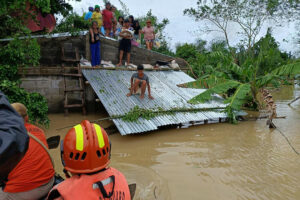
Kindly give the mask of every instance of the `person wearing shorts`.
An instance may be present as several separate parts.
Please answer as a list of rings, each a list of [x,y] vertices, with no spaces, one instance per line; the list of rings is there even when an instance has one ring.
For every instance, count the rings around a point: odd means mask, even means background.
[[[111,10],[111,5],[108,1],[106,4],[106,10],[105,8],[102,12],[103,20],[103,25],[105,30],[105,34],[108,38],[109,37],[113,27],[113,22],[114,18],[113,14]]]
[[[130,28],[129,20],[127,18],[124,22],[124,27],[123,27],[121,32],[119,35],[119,52],[120,50],[119,63],[116,65],[121,67],[123,58],[124,53],[127,53],[127,65],[129,65],[130,64],[131,40],[133,37],[133,31],[132,31],[128,28]]]
[[[147,20],[147,26],[142,29],[142,33],[144,34],[144,39],[148,50],[152,50],[155,38],[155,32],[154,27],[150,24],[152,23],[151,20]]]
[[[140,99],[144,99],[146,89],[148,89],[148,96],[150,100],[154,99],[151,94],[151,89],[150,85],[149,78],[145,73],[144,75],[144,69],[143,65],[139,65],[137,69],[138,71],[138,72],[133,74],[131,78],[131,84],[130,91],[127,95],[128,98],[134,94],[140,94]]]

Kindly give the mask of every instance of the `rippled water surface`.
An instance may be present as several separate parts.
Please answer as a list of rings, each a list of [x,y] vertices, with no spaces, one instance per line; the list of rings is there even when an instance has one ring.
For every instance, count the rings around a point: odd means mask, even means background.
[[[271,130],[265,125],[266,120],[241,122],[237,125],[223,124],[204,125],[182,129],[172,129],[162,130],[147,134],[122,137],[118,134],[110,136],[112,143],[112,166],[117,168],[125,174],[130,184],[136,182],[138,187],[135,199],[159,199],[186,200],[190,199],[217,200],[295,200],[300,199],[300,156],[293,151],[284,138],[277,130]],[[287,116],[287,118],[274,120],[275,124],[288,138],[296,150],[300,152],[300,101],[294,103],[291,107],[287,106],[288,102],[296,96],[300,96],[300,91],[299,87],[288,86],[278,91],[274,91],[273,95],[278,107],[278,116]],[[67,125],[71,125],[81,121],[84,117],[78,114],[73,114],[66,118],[59,114],[51,114],[51,127],[46,132],[48,136],[59,134],[64,136],[67,130],[58,131],[54,129]],[[59,149],[51,151],[55,158],[57,172],[61,173],[62,167],[60,163]],[[85,116],[90,120],[101,118],[101,114]],[[106,127],[110,124],[106,122],[100,125]]]

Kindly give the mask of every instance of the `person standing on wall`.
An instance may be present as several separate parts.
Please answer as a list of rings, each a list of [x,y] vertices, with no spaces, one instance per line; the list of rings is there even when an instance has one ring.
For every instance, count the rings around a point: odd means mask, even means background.
[[[138,43],[140,44],[141,38],[141,28],[138,20],[135,20],[133,24],[134,34],[134,40]]]
[[[99,29],[100,27],[101,29],[103,22],[102,15],[100,11],[100,7],[99,5],[95,5],[95,9],[92,15],[91,19],[92,21],[96,21]]]
[[[5,183],[4,190],[0,189],[0,200],[37,200],[44,196],[48,194],[52,187],[54,183],[54,179],[55,172],[50,158],[44,148],[36,141],[30,137],[28,149],[24,157],[18,164],[9,174]],[[14,103],[11,105],[23,119],[23,122],[27,131],[34,136],[39,140],[48,148],[45,135],[43,131],[38,127],[28,123],[29,120],[27,112],[27,108],[21,103]]]
[[[119,35],[119,51],[120,49],[119,63],[116,65],[121,67],[124,53],[127,53],[127,65],[131,64],[130,63],[130,59],[131,53],[130,55],[131,49],[131,40],[133,37],[133,32],[134,31],[130,30],[130,24],[128,19],[124,20],[124,27],[123,27],[121,32]]]
[[[113,14],[111,10],[111,5],[108,1],[105,5],[106,8],[102,11],[103,20],[103,24],[105,31],[105,36],[109,37],[113,27],[113,23],[114,19]]]
[[[97,21],[92,21],[92,25],[89,31],[90,33],[90,47],[91,59],[91,63],[92,67],[99,67],[101,62],[100,49],[100,36],[101,32],[98,25]]]
[[[128,17],[129,23],[130,28],[133,28],[134,24],[134,17],[135,16],[131,15]]]
[[[94,8],[93,7],[89,7],[89,12],[85,14],[84,19],[85,20],[91,20],[93,14]]]
[[[123,27],[124,17],[123,16],[119,16],[118,19],[117,26],[116,27],[116,31],[115,35],[118,36],[119,36],[120,32],[121,32]]]
[[[144,33],[144,39],[148,50],[152,50],[154,41],[155,39],[155,32],[154,27],[150,24],[152,24],[151,20],[147,20],[146,23],[147,24],[142,30],[143,35]]]
[[[116,10],[117,10],[115,6],[111,6],[111,11],[113,15],[113,19],[112,24],[113,28],[112,26],[112,37],[115,37],[116,32],[117,28],[117,24],[118,22],[116,18]]]

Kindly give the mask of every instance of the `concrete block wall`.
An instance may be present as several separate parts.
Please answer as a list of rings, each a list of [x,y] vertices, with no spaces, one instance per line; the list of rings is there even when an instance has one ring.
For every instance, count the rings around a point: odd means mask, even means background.
[[[40,51],[41,55],[40,64],[42,66],[56,66],[61,65],[61,54],[62,56],[61,49],[62,45],[65,43],[71,44],[73,48],[77,47],[79,50],[79,55],[86,57],[86,36],[84,35],[80,35],[82,36],[70,37],[72,36],[66,37],[45,38],[38,38],[37,40],[40,45]],[[75,56],[75,49],[74,51],[74,58]]]
[[[49,108],[49,112],[62,112],[64,107],[64,81],[62,76],[27,76],[21,79],[22,81],[21,87],[25,89],[30,92],[37,92],[46,97],[48,104]],[[95,97],[94,93],[90,87],[86,87],[86,100],[88,104],[94,104]],[[81,102],[80,92],[68,95],[69,102]],[[66,81],[68,87],[79,87],[79,81],[75,79],[67,78]]]

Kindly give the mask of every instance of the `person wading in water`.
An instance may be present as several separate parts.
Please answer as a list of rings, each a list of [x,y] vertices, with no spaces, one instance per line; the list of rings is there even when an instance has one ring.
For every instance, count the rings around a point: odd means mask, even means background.
[[[127,97],[129,97],[133,94],[139,94],[140,92],[140,99],[144,99],[146,88],[148,88],[148,95],[149,99],[154,99],[151,94],[151,89],[149,81],[149,77],[145,74],[144,73],[144,67],[141,65],[139,65],[137,69],[138,71],[138,72],[133,74],[131,78],[131,86],[130,91],[127,95]]]

